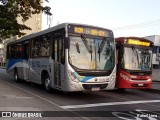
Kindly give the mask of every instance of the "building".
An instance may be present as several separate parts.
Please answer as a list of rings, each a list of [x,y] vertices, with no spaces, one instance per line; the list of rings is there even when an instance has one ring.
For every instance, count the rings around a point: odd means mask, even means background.
[[[31,16],[28,20],[23,23],[20,16],[18,19],[17,17],[18,23],[23,24],[24,24],[32,29],[33,30],[24,30],[23,32],[27,33],[25,34],[27,35],[38,32],[42,30],[42,12],[39,14],[35,14]],[[19,39],[18,36],[15,36],[9,39],[4,40],[1,44],[0,42],[0,66],[3,66],[5,64],[6,58],[6,49],[7,43],[8,43],[15,40]]]
[[[144,38],[149,40],[153,42],[154,43],[153,54],[153,61],[152,59],[153,68],[156,69],[160,68],[160,36],[158,35],[151,35],[153,36],[148,36],[144,37]]]
[[[28,20],[23,23],[22,20],[22,18],[21,17],[17,18],[18,22],[18,23],[23,24],[24,24],[32,29],[33,30],[26,30],[22,31],[25,32],[26,34],[26,35],[38,32],[42,30],[42,13],[38,14],[36,14],[31,16]]]

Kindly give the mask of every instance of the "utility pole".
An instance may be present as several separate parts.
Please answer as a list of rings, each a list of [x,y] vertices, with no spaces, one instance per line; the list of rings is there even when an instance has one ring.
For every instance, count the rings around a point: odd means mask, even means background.
[[[54,15],[47,15],[47,25],[49,25],[49,28],[52,26],[53,16]]]

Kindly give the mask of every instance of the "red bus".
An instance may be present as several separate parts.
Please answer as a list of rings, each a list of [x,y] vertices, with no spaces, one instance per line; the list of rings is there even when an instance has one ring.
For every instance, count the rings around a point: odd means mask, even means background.
[[[121,38],[116,38],[116,44],[117,62],[117,71],[116,88],[120,89],[118,90],[123,90],[126,88],[140,89],[145,88],[151,88],[152,82],[152,54],[153,42],[150,41],[143,38],[135,37],[119,37]]]

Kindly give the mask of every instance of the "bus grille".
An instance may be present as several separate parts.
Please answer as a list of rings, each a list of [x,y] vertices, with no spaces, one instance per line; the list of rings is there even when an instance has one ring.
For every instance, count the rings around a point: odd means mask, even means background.
[[[82,84],[83,88],[87,90],[90,90],[95,87],[99,87],[100,89],[104,89],[109,85],[107,84]]]
[[[84,71],[76,71],[79,75],[84,76],[108,76],[112,73],[113,69],[112,70],[104,71],[86,71],[88,72]]]

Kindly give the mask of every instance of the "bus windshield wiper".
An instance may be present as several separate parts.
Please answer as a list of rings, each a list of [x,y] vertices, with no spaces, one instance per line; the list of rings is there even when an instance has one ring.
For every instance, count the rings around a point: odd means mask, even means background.
[[[145,51],[142,51],[142,65],[145,66],[143,65],[148,65],[148,69],[149,68],[150,60],[149,56],[150,57],[148,50]]]
[[[132,50],[133,52],[136,57],[138,63],[138,67],[140,65],[138,55],[138,53],[134,47],[132,47]]]
[[[81,35],[82,40],[88,52],[91,53],[91,62],[92,60],[92,46],[90,47],[88,42],[85,36],[83,35]]]
[[[105,43],[105,39],[103,39],[103,40],[100,44],[100,46],[98,42],[98,51],[97,53],[99,54],[99,62],[100,60],[100,54],[102,51],[104,47]]]

